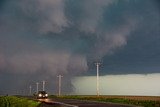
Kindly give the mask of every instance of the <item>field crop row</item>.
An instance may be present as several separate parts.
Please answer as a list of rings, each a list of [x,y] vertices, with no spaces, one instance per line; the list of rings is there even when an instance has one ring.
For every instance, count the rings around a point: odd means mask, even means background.
[[[134,105],[146,107],[160,107],[160,101],[146,100],[131,99],[124,97],[126,98],[118,98],[110,97],[102,96],[98,97],[94,96],[61,96],[60,98],[68,99],[72,99],[85,100],[95,101],[104,102],[118,103],[125,104]]]
[[[1,96],[0,99],[0,107],[37,107],[40,103],[41,102],[32,101],[34,100],[29,100],[25,98],[20,98],[13,96]]]

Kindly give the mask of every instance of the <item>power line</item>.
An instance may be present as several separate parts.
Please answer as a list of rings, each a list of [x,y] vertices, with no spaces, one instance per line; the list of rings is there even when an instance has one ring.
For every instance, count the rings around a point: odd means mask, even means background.
[[[56,76],[59,78],[59,82],[58,87],[59,85],[58,92],[59,97],[61,94],[61,78],[64,76],[61,75]]]
[[[37,81],[36,85],[37,89],[37,94],[39,90],[39,83]]]
[[[30,84],[29,89],[30,89],[29,94],[30,96],[32,93],[32,86]]]
[[[96,91],[97,91],[97,95],[98,97],[100,95],[99,90],[99,69],[100,63],[99,62],[95,63],[95,64],[97,68],[97,82],[96,80],[97,84]]]
[[[45,81],[42,81],[43,85],[43,91],[45,91]]]

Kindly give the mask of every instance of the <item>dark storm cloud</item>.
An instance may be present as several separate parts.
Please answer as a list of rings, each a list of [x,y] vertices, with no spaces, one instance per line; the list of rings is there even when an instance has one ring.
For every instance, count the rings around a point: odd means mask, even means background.
[[[159,70],[160,56],[159,57],[160,49],[159,50],[160,42],[160,17],[160,13],[158,8],[157,3],[159,4],[160,3],[155,0],[154,2],[148,1],[144,2],[142,1],[137,4],[131,4],[127,6],[127,10],[129,6],[130,7],[132,11],[132,16],[136,16],[136,18],[139,18],[139,22],[135,31],[130,34],[130,36],[127,41],[127,45],[120,50],[116,51],[113,55],[109,56],[105,56],[104,60],[104,64],[106,65],[108,65],[103,68],[101,68],[105,71],[112,74],[122,74],[127,73],[125,74],[132,73],[140,73],[144,74],[151,73],[155,73],[160,72]],[[127,13],[131,11],[126,11]],[[143,5],[143,6],[141,5],[142,3]]]
[[[159,26],[159,8],[156,1],[144,0],[139,1],[137,0],[122,0],[124,1],[116,0],[91,0],[82,0],[78,1],[72,0],[20,0],[15,0],[13,1],[7,0],[0,2],[0,64],[1,82],[6,78],[7,84],[14,80],[16,75],[18,81],[22,80],[22,82],[14,83],[17,87],[17,89],[24,89],[21,87],[27,87],[28,84],[33,84],[33,82],[41,81],[44,79],[48,81],[52,81],[52,83],[48,83],[48,89],[52,92],[57,90],[51,86],[56,86],[56,76],[60,74],[64,75],[64,80],[69,81],[63,84],[67,92],[71,89],[71,85],[70,80],[73,76],[78,75],[87,71],[91,74],[93,61],[102,60],[104,61],[103,68],[104,75],[106,72],[115,73],[133,73],[138,71],[137,61],[132,61],[139,55],[143,67],[146,62],[142,59],[149,59],[151,56],[150,50],[152,49],[152,53],[157,55],[152,59],[153,65],[156,58],[159,58],[157,52],[160,50],[155,46],[159,46],[159,37],[160,33]],[[125,63],[130,63],[130,59],[137,68],[137,69],[133,69],[133,67],[128,66],[127,70],[124,70]],[[1,87],[3,86],[7,87],[5,84],[1,83]],[[143,57],[145,52],[146,57]],[[144,73],[141,68],[142,72],[137,73]],[[116,64],[121,67],[115,66]],[[125,72],[127,71],[133,71],[131,72]],[[139,48],[143,50],[138,50]]]

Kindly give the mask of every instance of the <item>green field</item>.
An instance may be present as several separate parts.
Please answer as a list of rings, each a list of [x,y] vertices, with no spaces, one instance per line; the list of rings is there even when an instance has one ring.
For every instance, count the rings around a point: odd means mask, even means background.
[[[94,101],[105,102],[116,103],[125,104],[134,105],[146,107],[160,107],[160,101],[152,100],[154,98],[151,98],[151,100],[149,99],[146,100],[146,97],[141,97],[141,99],[137,99],[139,98],[134,96],[131,97],[131,96],[127,98],[128,97],[123,98],[119,97],[115,98],[117,97],[105,96],[98,96],[100,97],[92,96],[76,96],[74,95],[70,96],[62,96],[57,98],[72,99],[85,100]]]
[[[24,98],[20,98],[13,96],[1,96],[0,99],[0,107],[36,107],[41,103],[39,102],[38,102]]]
[[[92,101],[107,102],[116,103],[125,104],[141,106],[146,107],[160,107],[160,101],[155,99],[159,99],[160,98],[152,97],[138,97],[132,96],[128,97],[116,96],[98,96],[100,97],[92,96],[83,96],[75,95],[71,95],[69,96],[63,96],[59,97],[55,96],[49,96],[52,98],[69,99],[87,100]],[[13,96],[1,96],[0,99],[0,107],[36,107],[40,105],[40,102],[35,101],[27,99],[28,98],[21,98]]]

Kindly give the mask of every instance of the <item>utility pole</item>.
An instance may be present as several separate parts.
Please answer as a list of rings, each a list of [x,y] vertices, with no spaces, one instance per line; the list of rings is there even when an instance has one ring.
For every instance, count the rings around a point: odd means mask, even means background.
[[[59,83],[58,86],[59,84],[58,93],[59,97],[61,94],[61,78],[64,76],[61,75],[56,76],[59,78]]]
[[[36,84],[37,88],[37,92],[38,94],[39,88],[38,90],[39,86],[39,83],[37,82]]]
[[[29,93],[31,96],[32,92],[32,86],[30,85],[29,87],[30,91]]]
[[[43,85],[43,91],[45,91],[45,81],[42,81]]]
[[[97,69],[97,91],[96,89],[97,93],[98,98],[99,96],[99,69],[100,63],[98,61],[96,64],[95,62]]]

